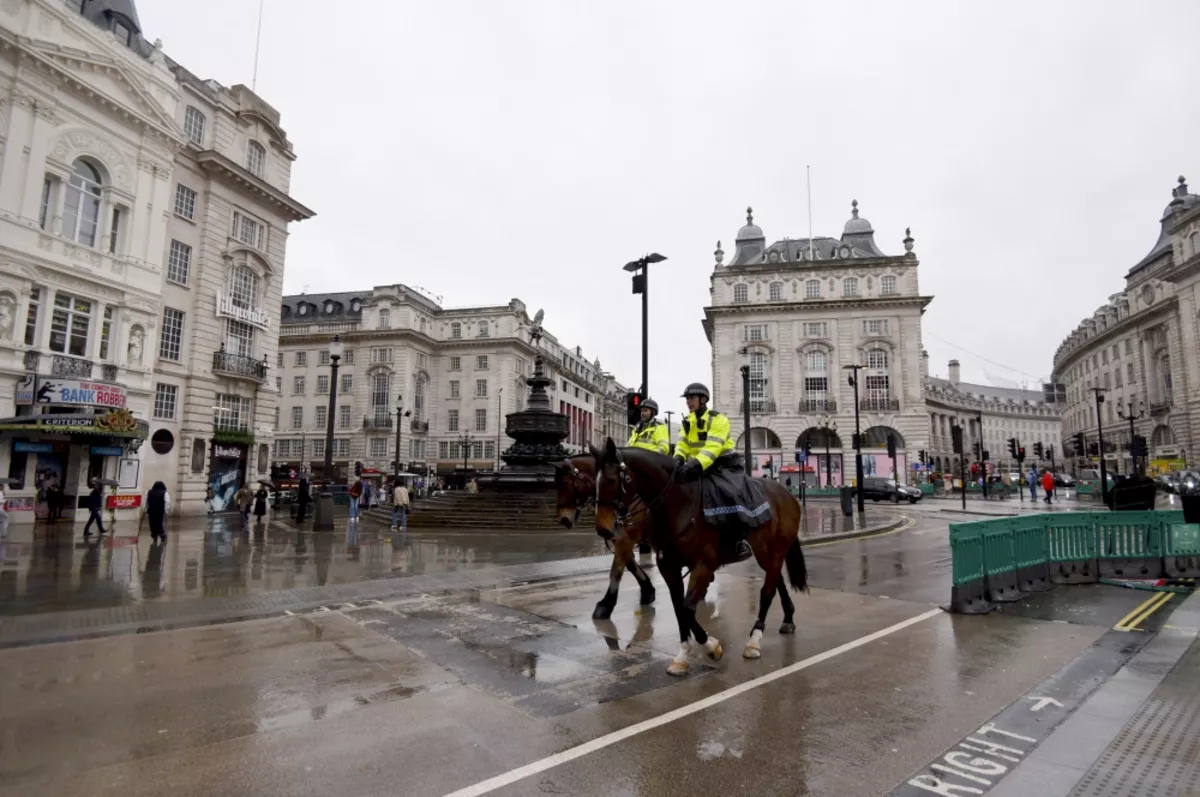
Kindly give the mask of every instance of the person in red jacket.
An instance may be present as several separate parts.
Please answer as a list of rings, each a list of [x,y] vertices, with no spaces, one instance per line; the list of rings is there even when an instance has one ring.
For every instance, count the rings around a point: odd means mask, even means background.
[[[1048,470],[1044,470],[1042,477],[1042,485],[1045,496],[1045,503],[1050,504],[1055,485],[1053,476]]]

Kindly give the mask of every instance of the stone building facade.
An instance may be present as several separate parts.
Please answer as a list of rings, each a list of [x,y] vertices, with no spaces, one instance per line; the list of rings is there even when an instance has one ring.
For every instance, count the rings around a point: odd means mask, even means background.
[[[529,339],[533,324],[521,300],[493,306],[447,309],[420,291],[400,284],[356,292],[285,296],[282,301],[281,334],[273,388],[281,397],[275,420],[274,463],[284,473],[323,473],[331,372],[329,345],[336,334],[346,350],[339,367],[333,460],[335,481],[347,481],[359,462],[368,476],[381,478],[391,473],[396,456],[397,405],[400,404],[400,461],[407,472],[448,474],[497,467],[500,454],[514,442],[505,434],[505,415],[525,409],[534,359],[538,352]],[[595,362],[588,362],[579,348],[566,347],[544,329],[539,350],[545,360],[553,408],[570,417],[570,433],[563,445],[571,452],[584,451],[612,422],[612,396],[623,388]]]
[[[728,264],[718,242],[704,327],[713,349],[713,407],[728,414],[736,436],[744,432],[741,365],[749,365],[752,448],[756,475],[781,476],[797,470],[795,455],[807,445],[814,458],[803,466],[809,484],[849,484],[854,475],[852,437],[855,427],[854,393],[844,366],[860,364],[859,407],[865,475],[891,474],[886,439],[894,437],[898,451],[897,467],[902,479],[918,450],[927,447],[929,421],[923,398],[921,316],[932,297],[921,295],[912,237],[906,232],[903,255],[886,255],[876,246],[873,229],[854,204],[840,237],[786,238],[770,244],[748,209],[747,223],[738,231],[734,255]]]
[[[1196,461],[1200,448],[1200,198],[1190,192],[1181,176],[1160,219],[1159,237],[1148,254],[1127,271],[1124,290],[1114,294],[1091,317],[1084,319],[1059,347],[1054,358],[1055,378],[1066,385],[1068,401],[1062,430],[1064,447],[1077,455],[1081,467],[1096,462],[1099,432],[1103,427],[1107,462],[1120,473],[1128,473],[1132,463],[1129,453],[1130,426],[1121,416],[1135,416],[1134,433],[1146,437],[1154,471],[1173,470]],[[1084,434],[1085,452],[1074,451],[1075,434]],[[1097,388],[1105,398],[1101,404],[1096,403]]]
[[[13,0],[0,4],[0,418],[0,470],[18,482],[9,489],[16,523],[44,513],[43,486],[59,483],[72,509],[96,476],[120,482],[113,503],[132,510],[153,480],[166,481],[179,510],[200,509],[216,447],[213,410],[221,393],[246,395],[240,386],[219,389],[213,352],[219,349],[215,287],[229,285],[237,265],[253,263],[261,296],[280,295],[286,222],[310,214],[286,198],[287,174],[293,154],[278,128],[278,116],[243,86],[225,89],[211,81],[198,81],[143,38],[133,0]],[[244,216],[265,225],[258,247],[238,247],[231,225]],[[267,325],[253,342],[255,357],[273,354],[276,334]],[[263,148],[260,174],[251,167],[247,147],[253,138]],[[262,422],[273,416],[272,395],[251,405]],[[245,456],[239,478],[253,478],[257,458]],[[195,109],[207,117],[197,141]],[[188,244],[186,266],[176,242]]]

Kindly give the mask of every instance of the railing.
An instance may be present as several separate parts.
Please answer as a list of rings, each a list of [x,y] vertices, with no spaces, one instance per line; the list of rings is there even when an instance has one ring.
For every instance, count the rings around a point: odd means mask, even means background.
[[[294,336],[314,334],[325,334],[346,332],[356,330],[360,325],[356,322],[338,322],[334,323],[312,324],[282,324],[280,330],[280,336]]]
[[[751,400],[750,405],[750,410],[752,414],[774,414],[776,411],[776,402],[773,400]],[[739,412],[745,412],[745,401],[739,403]]]
[[[886,411],[899,411],[899,400],[892,398],[865,398],[860,400],[860,410],[881,412]]]
[[[1169,413],[1171,407],[1171,403],[1168,399],[1168,401],[1150,404],[1150,416],[1160,416]]]
[[[414,432],[429,432],[429,424],[427,421],[415,420],[415,419],[411,422],[410,429]]]
[[[88,360],[56,354],[53,355],[51,372],[52,376],[66,378],[91,379],[93,370],[93,362]]]
[[[267,365],[265,361],[242,355],[219,350],[214,352],[213,367],[214,371],[252,379],[261,382],[265,381],[267,377]]]
[[[837,404],[835,400],[827,399],[805,399],[800,401],[799,408],[800,413],[836,412],[837,408]]]
[[[363,421],[363,429],[393,429],[393,420],[390,415],[386,416],[379,415],[374,417],[364,416]]]

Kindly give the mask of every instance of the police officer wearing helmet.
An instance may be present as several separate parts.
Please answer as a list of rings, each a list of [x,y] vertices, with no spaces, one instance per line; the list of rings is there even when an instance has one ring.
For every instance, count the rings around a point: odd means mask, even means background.
[[[735,444],[731,438],[729,419],[721,413],[708,409],[710,393],[707,387],[700,383],[691,383],[682,395],[687,401],[689,413],[682,422],[680,439],[676,445],[674,456],[682,461],[677,478],[685,480],[712,469],[738,469],[742,467],[734,452]],[[752,556],[752,550],[746,538],[746,530],[742,529],[735,548],[736,560],[741,561]]]
[[[659,410],[657,403],[652,399],[647,399],[640,404],[640,421],[634,429],[628,442],[629,447],[642,449],[665,455],[670,454],[669,437],[666,426],[658,421],[656,417]]]

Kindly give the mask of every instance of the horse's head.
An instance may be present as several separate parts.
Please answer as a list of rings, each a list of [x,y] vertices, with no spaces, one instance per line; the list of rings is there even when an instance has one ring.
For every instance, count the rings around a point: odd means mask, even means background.
[[[613,440],[609,437],[603,451],[589,447],[596,462],[595,487],[596,516],[595,521],[597,533],[607,541],[619,537],[631,504],[637,495],[632,474],[624,461]]]
[[[590,456],[577,456],[555,464],[556,510],[558,521],[566,528],[571,528],[578,519],[581,509],[594,498],[595,479],[595,459]]]

